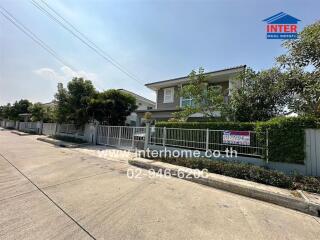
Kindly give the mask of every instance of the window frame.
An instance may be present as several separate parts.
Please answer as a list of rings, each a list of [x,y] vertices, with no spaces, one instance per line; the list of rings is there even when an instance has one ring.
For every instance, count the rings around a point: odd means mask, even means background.
[[[173,103],[174,101],[174,87],[169,87],[171,88],[164,88],[163,91],[163,103]],[[168,96],[167,91],[170,91],[171,95],[170,93],[170,99],[169,99],[165,96]]]
[[[185,98],[181,97],[180,100],[180,107],[192,106],[193,104],[193,98],[189,97],[191,98]],[[189,104],[185,105],[183,105],[183,102],[187,102],[188,100]]]

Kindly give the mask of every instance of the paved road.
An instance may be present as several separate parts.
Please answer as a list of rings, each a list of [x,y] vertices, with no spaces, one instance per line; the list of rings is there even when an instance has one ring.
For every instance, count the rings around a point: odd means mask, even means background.
[[[119,161],[100,158],[74,150],[55,147],[43,142],[36,141],[34,137],[14,135],[8,131],[0,131],[0,239],[136,239],[247,239],[291,239],[320,239],[320,219],[291,210],[207,187],[175,178],[168,179],[160,178],[151,179],[145,176],[140,179],[129,179],[126,174],[126,170],[130,167],[125,160]]]

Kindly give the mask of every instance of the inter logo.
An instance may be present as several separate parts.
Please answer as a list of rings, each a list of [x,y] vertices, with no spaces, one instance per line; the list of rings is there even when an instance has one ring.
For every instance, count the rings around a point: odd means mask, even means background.
[[[267,35],[267,39],[296,39],[297,37],[297,31],[298,27],[297,23],[302,20],[300,20],[287,14],[283,12],[281,12],[277,14],[263,20],[263,21],[267,22],[267,28],[266,26]]]

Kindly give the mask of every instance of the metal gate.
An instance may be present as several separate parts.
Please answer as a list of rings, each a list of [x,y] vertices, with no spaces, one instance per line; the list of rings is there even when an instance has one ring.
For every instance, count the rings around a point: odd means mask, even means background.
[[[113,146],[124,149],[142,149],[144,148],[146,129],[145,127],[139,127],[117,126],[106,126],[100,125],[99,127],[98,125],[97,138],[97,144]]]

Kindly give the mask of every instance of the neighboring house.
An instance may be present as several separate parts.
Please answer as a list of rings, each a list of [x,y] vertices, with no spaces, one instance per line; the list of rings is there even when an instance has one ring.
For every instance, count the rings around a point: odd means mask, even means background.
[[[143,122],[143,117],[146,111],[152,113],[152,120],[167,120],[173,117],[172,113],[179,111],[181,107],[192,104],[192,99],[186,99],[179,97],[179,91],[183,85],[187,83],[189,80],[188,76],[167,80],[146,84],[146,86],[156,92],[156,108],[148,111],[142,110],[137,111],[139,122]],[[205,73],[209,85],[221,85],[225,97],[225,101],[227,101],[231,93],[231,90],[240,86],[241,86],[241,82],[237,78],[238,75],[245,70],[246,65],[243,65],[235,67],[209,72]],[[200,118],[203,116],[200,114],[194,114],[189,117]],[[217,112],[217,116],[219,116],[219,112]]]
[[[136,111],[150,111],[154,109],[156,105],[156,103],[150,100],[139,95],[124,89],[117,89],[124,93],[126,93],[132,95],[136,100],[136,104],[138,107]],[[138,117],[136,112],[132,112],[127,118],[125,123],[127,124],[125,125],[136,126],[140,125],[140,122],[138,121]]]
[[[52,100],[52,101],[47,103],[43,103],[42,105],[48,107],[56,107],[57,103],[57,101],[56,100]]]

